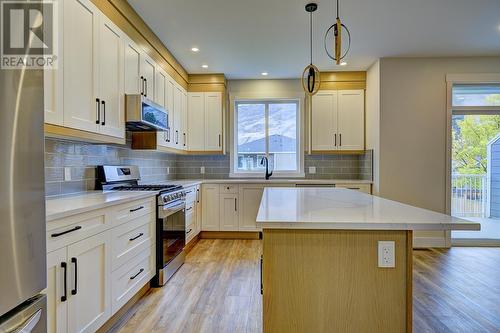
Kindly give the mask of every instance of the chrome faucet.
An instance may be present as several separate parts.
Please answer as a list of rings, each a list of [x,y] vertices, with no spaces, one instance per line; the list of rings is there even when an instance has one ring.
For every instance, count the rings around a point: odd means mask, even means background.
[[[263,165],[265,164],[266,171],[265,172],[265,179],[268,180],[269,180],[273,173],[273,171],[269,172],[269,161],[267,157],[263,157],[261,161],[261,165]]]

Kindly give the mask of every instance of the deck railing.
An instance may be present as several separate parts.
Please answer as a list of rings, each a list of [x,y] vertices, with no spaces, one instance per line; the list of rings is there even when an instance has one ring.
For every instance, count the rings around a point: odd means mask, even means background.
[[[451,206],[451,212],[453,216],[464,217],[486,217],[487,203],[487,192],[486,175],[481,175],[471,174],[467,175],[463,174],[453,174],[451,183],[452,187]]]

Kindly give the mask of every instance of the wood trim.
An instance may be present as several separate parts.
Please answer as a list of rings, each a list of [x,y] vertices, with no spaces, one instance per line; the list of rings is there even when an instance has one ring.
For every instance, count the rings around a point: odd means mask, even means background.
[[[330,72],[321,72],[320,75],[322,83],[325,82],[344,82],[357,81],[366,82],[366,71],[332,71]]]
[[[184,251],[186,255],[191,251],[198,242],[200,238],[200,235],[198,234],[185,246]]]
[[[68,139],[80,141],[100,143],[108,143],[126,145],[126,140],[124,137],[123,139],[101,134],[89,132],[81,130],[50,124],[45,123],[44,128],[45,136],[50,137]]]
[[[126,0],[91,0],[107,17],[123,31],[149,55],[154,60],[181,86],[186,90],[188,83],[188,73],[151,29]]]
[[[330,155],[335,154],[350,154],[350,155],[354,154],[358,154],[360,155],[365,154],[366,151],[364,150],[338,150],[324,151],[312,150],[310,155],[319,154],[326,154]]]
[[[319,90],[349,90],[366,89],[366,83],[363,81],[354,81],[352,82],[322,82]]]
[[[190,92],[220,92],[224,93],[226,89],[226,86],[222,84],[216,83],[205,84],[203,83],[191,83],[191,81],[188,85],[187,91]]]
[[[109,319],[106,322],[106,323],[97,330],[96,333],[105,333],[111,330],[112,327],[119,322],[125,320],[126,322],[129,318],[126,317],[127,313],[135,304],[135,303],[151,289],[149,281],[123,306]]]
[[[410,230],[406,232],[406,333],[412,333],[413,321],[413,231]]]
[[[258,232],[249,232],[227,231],[202,231],[199,235],[201,239],[260,239],[260,233]]]
[[[222,73],[218,73],[220,74],[189,74],[188,76],[188,80],[190,84],[222,84],[226,87],[226,79],[224,74]]]

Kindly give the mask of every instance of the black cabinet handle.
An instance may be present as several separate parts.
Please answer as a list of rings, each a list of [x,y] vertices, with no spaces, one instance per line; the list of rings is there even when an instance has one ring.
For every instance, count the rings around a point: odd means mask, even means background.
[[[72,259],[71,257],[71,262],[74,263],[74,287],[71,291],[72,296],[77,294],[77,262],[77,258],[73,257]]]
[[[140,77],[141,81],[141,95],[144,95],[144,77],[142,76]]]
[[[189,234],[192,230],[193,229],[189,229],[186,233],[187,234]]]
[[[186,146],[186,133],[183,133],[183,146]]]
[[[145,269],[141,268],[138,273],[130,277],[130,280],[133,280],[134,279],[141,274],[144,270]]]
[[[334,137],[334,146],[337,146],[337,135],[335,132]]]
[[[60,299],[62,301],[60,302],[65,302],[67,299],[67,263],[65,262],[61,262],[61,267],[63,270],[63,292],[64,292]]]
[[[100,99],[98,98],[96,98],[96,113],[97,115],[96,124],[99,124],[100,122]]]
[[[199,189],[195,190],[197,191],[197,200],[196,198],[198,204],[199,202]]]
[[[263,255],[261,255],[260,262],[260,283],[261,295],[263,295]]]
[[[339,134],[340,144],[341,147],[342,145],[342,138],[341,134]]]
[[[103,111],[103,120],[101,124],[102,125],[104,126],[105,125],[106,117],[106,111],[105,102],[104,100],[100,103],[102,103]]]
[[[80,226],[76,226],[73,228],[62,232],[56,233],[51,234],[51,237],[55,238],[63,235],[69,233],[82,229],[82,227]]]
[[[144,78],[145,88],[145,92],[144,94],[147,98],[148,92],[147,78]]]
[[[188,211],[192,209],[192,207],[190,207],[185,210]]]
[[[234,201],[235,205],[234,209],[235,207],[235,211],[237,211],[237,200],[235,197]]]
[[[179,135],[178,134],[178,130],[176,130],[176,146],[178,143],[178,139]]]
[[[348,189],[353,190],[360,190],[360,188],[358,187],[348,187]]]
[[[138,235],[134,237],[129,239],[129,241],[133,241],[139,238],[144,235],[143,233],[139,233]]]
[[[218,142],[220,148],[221,146],[221,136],[219,133],[218,138]]]
[[[144,208],[144,206],[140,206],[140,207],[134,209],[130,209],[130,212],[134,212],[140,210]]]

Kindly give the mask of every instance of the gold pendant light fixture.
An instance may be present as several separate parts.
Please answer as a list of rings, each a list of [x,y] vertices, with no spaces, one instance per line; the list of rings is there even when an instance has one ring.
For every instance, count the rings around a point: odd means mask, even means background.
[[[313,53],[313,12],[317,11],[318,5],[315,3],[310,3],[305,6],[306,13],[307,11],[310,16],[310,65],[306,66],[302,74],[302,86],[307,95],[311,96],[317,93],[319,89],[321,82],[320,77],[320,73],[317,67],[312,63]]]
[[[342,23],[340,19],[339,8],[339,0],[336,0],[336,18],[335,23],[328,28],[325,34],[324,43],[325,50],[328,56],[329,57],[336,62],[337,65],[340,65],[341,61],[345,58],[350,49],[351,39],[350,33],[347,27]],[[334,37],[333,52],[330,52],[328,44],[329,36],[333,30]],[[347,42],[344,46],[342,43],[343,42],[342,37],[344,34],[344,32],[347,37]]]

